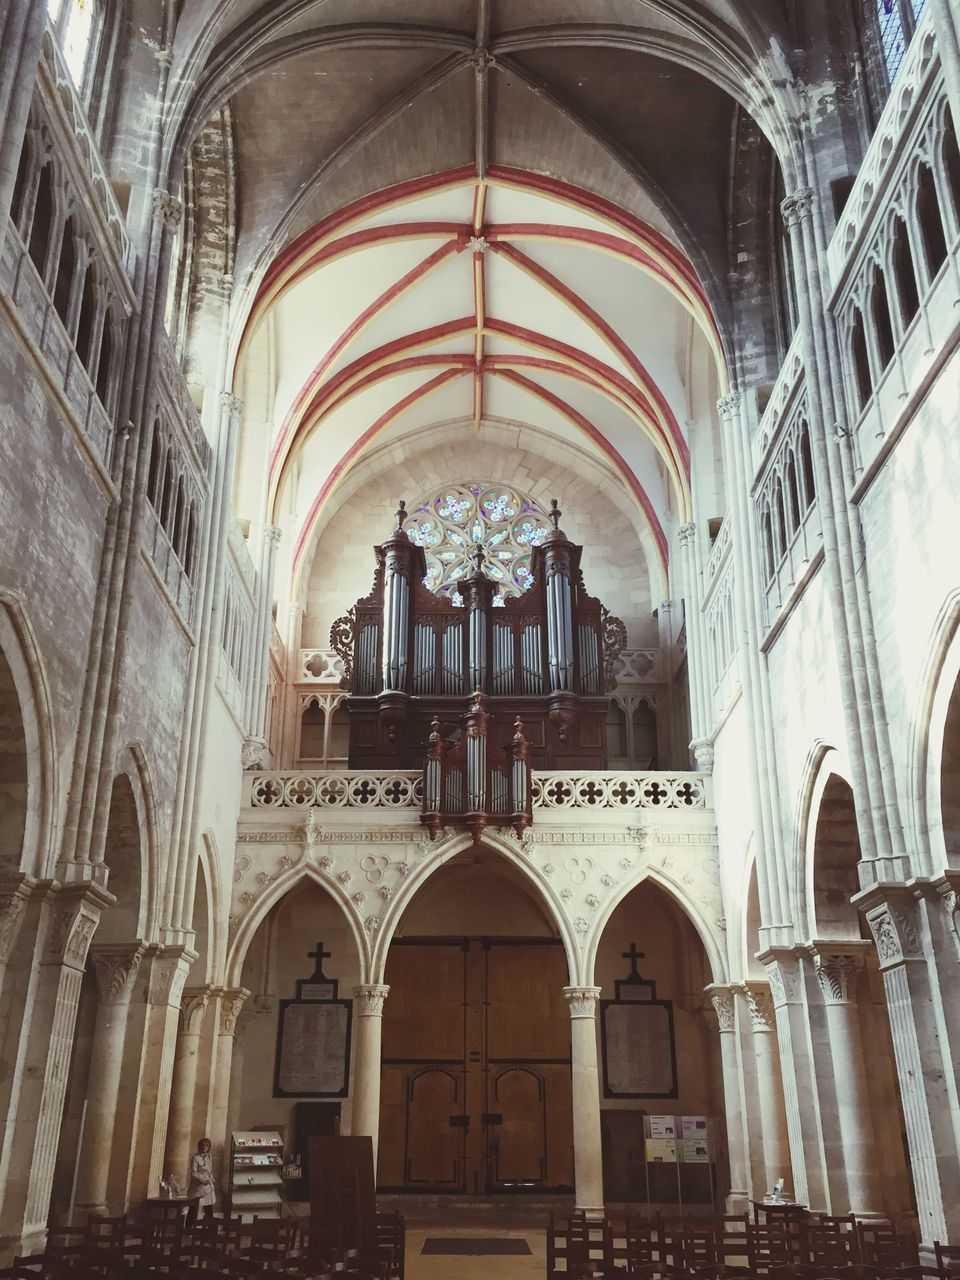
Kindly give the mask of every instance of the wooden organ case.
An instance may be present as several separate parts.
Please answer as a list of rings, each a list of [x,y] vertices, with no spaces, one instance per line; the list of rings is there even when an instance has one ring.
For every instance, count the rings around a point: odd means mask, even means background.
[[[532,553],[533,585],[519,597],[506,597],[495,607],[496,584],[483,572],[484,552],[478,545],[471,557],[474,568],[457,583],[462,606],[425,588],[425,553],[404,533],[405,504],[401,501],[394,532],[376,550],[374,589],[331,627],[331,645],[344,662],[343,686],[348,689],[350,769],[417,769],[444,753],[452,764],[477,736],[485,739],[486,766],[510,774],[510,765],[522,756],[532,768],[572,770],[606,768],[607,691],[612,685],[612,669],[625,641],[625,627],[585,590],[580,568],[581,550],[558,528],[561,514],[554,499],[550,515],[555,527]],[[497,810],[505,815],[518,806],[502,798]]]

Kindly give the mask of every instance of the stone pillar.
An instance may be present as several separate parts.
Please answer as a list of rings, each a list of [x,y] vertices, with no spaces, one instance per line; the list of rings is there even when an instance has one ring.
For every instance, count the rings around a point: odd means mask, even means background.
[[[960,15],[953,0],[930,0],[929,7],[934,27],[943,70],[946,90],[955,123],[960,130]]]
[[[957,1104],[957,1064],[952,1059],[949,1043],[944,1041],[943,1003],[956,1004],[956,968],[951,990],[941,992],[926,910],[920,909],[914,892],[906,885],[876,886],[859,898],[876,945],[884,983],[922,1240],[929,1244],[935,1240],[950,1241],[960,1238],[960,1116]]]
[[[831,942],[818,944],[812,949],[817,975],[823,995],[834,1079],[839,1143],[842,1154],[842,1171],[846,1184],[845,1211],[862,1215],[882,1212],[875,1139],[856,995],[856,983],[864,963],[863,948],[870,944],[839,944]]]
[[[194,1103],[196,1091],[200,1034],[210,995],[209,986],[185,989],[181,1003],[182,1023],[177,1042],[173,1070],[166,1151],[165,1172],[184,1187],[188,1171],[190,1157],[194,1148]],[[198,1138],[206,1135],[197,1133]]]
[[[764,1171],[764,1192],[769,1191],[779,1178],[783,1176],[789,1186],[791,1164],[784,1106],[784,1094],[779,1062],[776,1029],[776,1016],[769,986],[765,983],[750,982],[745,985],[746,996],[751,1016],[754,1058]]]
[[[266,768],[266,710],[272,628],[272,604],[277,550],[281,536],[281,528],[270,525],[263,528],[260,567],[258,576],[256,612],[248,691],[247,718],[248,737],[244,743],[243,760],[245,768]]]
[[[736,1041],[736,996],[733,987],[713,985],[707,988],[718,1022],[723,1080],[730,1181],[726,1212],[739,1214],[745,1212],[749,1198],[746,1139],[739,1087],[740,1075]]]
[[[32,1253],[44,1249],[49,1205],[81,985],[89,945],[98,924],[100,910],[110,899],[93,885],[83,883],[68,891],[54,887],[41,915],[31,979],[15,1061],[9,1064],[18,1083],[6,1120],[0,1194],[0,1253]]]
[[[7,216],[14,189],[22,144],[37,71],[47,13],[46,0],[20,0],[6,7],[6,16],[0,19],[0,242],[5,237]]]
[[[792,948],[771,948],[759,957],[766,967],[776,1018],[782,1082],[795,1199],[818,1211],[831,1212],[819,1099],[819,1091],[801,958]]]
[[[230,1097],[230,1087],[234,1040],[238,1017],[250,992],[244,988],[223,988],[218,991],[218,1021],[216,1031],[217,1039],[209,1138],[211,1143],[215,1166],[220,1170],[221,1181],[224,1186],[227,1180],[227,1158],[224,1154],[228,1147],[227,1121]]]
[[[576,1208],[601,1215],[604,1207],[596,1010],[601,988],[589,986],[564,988],[563,993],[569,1005],[571,1017],[572,1092]]]
[[[141,943],[93,945],[91,956],[98,986],[98,1006],[94,1033],[83,1135],[78,1164],[75,1204],[79,1220],[84,1221],[89,1213],[104,1214],[108,1212],[108,1188],[130,1000],[143,956]]]
[[[355,1135],[370,1136],[373,1142],[374,1166],[376,1171],[380,1115],[382,1015],[384,1001],[389,992],[389,986],[374,984],[354,986],[354,1008],[356,1015],[356,1030],[351,1133]]]

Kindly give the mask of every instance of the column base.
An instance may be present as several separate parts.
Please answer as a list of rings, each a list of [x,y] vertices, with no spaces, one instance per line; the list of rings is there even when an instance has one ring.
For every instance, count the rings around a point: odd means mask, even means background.
[[[748,1191],[737,1191],[730,1191],[725,1198],[725,1209],[727,1214],[732,1215],[742,1215],[749,1212],[750,1198]]]
[[[576,1203],[575,1208],[576,1212],[584,1214],[589,1219],[600,1220],[604,1218],[606,1211],[605,1206],[583,1206]]]
[[[5,1265],[10,1264],[15,1256],[22,1256],[27,1257],[45,1252],[47,1241],[47,1229],[34,1231],[22,1236],[0,1236],[0,1257]]]

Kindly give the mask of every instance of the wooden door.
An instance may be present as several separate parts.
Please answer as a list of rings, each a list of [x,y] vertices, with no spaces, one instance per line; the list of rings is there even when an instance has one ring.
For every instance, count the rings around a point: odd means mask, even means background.
[[[473,940],[437,943],[401,941],[391,948],[385,976],[391,992],[384,1006],[379,1183],[383,1189],[456,1191],[477,1194],[508,1190],[569,1188],[573,1180],[569,1017],[561,991],[568,978],[561,945]]]

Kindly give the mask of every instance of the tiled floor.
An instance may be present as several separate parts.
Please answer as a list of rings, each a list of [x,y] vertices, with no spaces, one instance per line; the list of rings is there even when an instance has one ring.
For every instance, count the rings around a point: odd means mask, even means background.
[[[526,1227],[511,1219],[503,1221],[502,1225],[486,1220],[480,1226],[458,1222],[408,1222],[406,1237],[406,1280],[534,1280],[543,1280],[545,1273],[545,1232],[543,1222]],[[509,1237],[525,1239],[531,1250],[531,1255],[466,1257],[460,1256],[422,1255],[420,1251],[425,1237]]]

